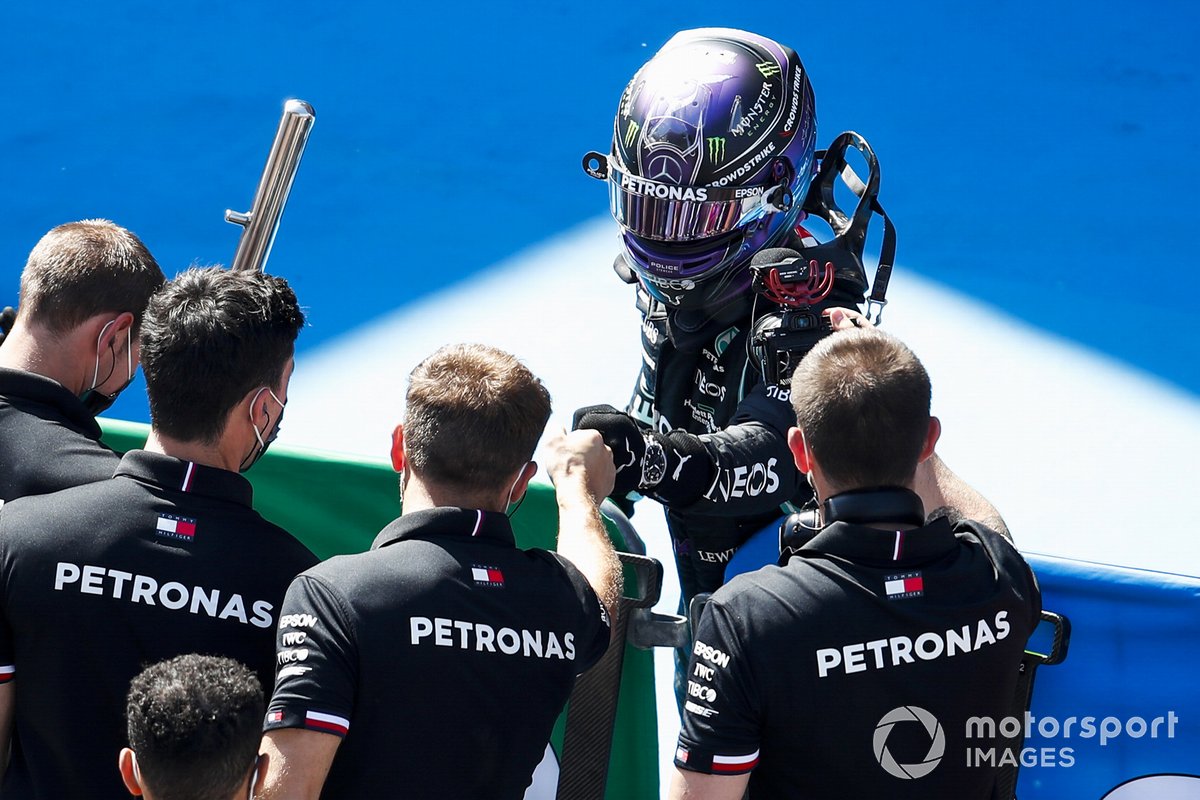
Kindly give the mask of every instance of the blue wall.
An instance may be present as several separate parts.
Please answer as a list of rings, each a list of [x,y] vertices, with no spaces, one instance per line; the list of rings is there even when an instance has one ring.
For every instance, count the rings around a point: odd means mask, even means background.
[[[141,234],[170,275],[194,262],[229,262],[239,231],[223,221],[223,209],[248,207],[284,98],[297,95],[313,103],[319,116],[272,258],[271,270],[287,275],[310,308],[312,327],[300,341],[308,349],[578,222],[607,212],[605,192],[578,168],[584,150],[606,148],[619,91],[638,66],[678,28],[718,24],[755,29],[793,45],[805,60],[817,93],[821,144],[848,127],[869,137],[883,165],[883,201],[899,226],[901,270],[923,273],[1058,333],[1124,359],[1193,392],[1200,392],[1195,337],[1179,335],[1200,320],[1187,296],[1196,221],[1198,66],[1194,43],[1200,15],[1193,4],[1161,2],[1149,11],[1108,3],[928,3],[902,10],[882,1],[781,12],[776,3],[749,10],[711,2],[597,6],[563,3],[532,7],[473,2],[451,4],[132,2],[8,4],[0,25],[0,303],[14,302],[23,259],[42,232],[60,222],[90,216],[110,217]],[[119,417],[146,418],[137,387],[112,412]],[[903,271],[897,271],[891,297],[903,303]],[[606,264],[563,264],[563,270],[608,269]]]

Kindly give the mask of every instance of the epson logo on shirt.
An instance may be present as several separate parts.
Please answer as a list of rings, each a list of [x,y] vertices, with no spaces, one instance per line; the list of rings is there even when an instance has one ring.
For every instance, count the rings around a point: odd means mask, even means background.
[[[152,577],[93,565],[79,565],[68,562],[58,562],[54,584],[55,591],[66,591],[68,587],[77,588],[80,593],[112,597],[116,599],[174,610],[185,610],[192,614],[204,614],[219,619],[228,619],[262,628],[270,628],[274,621],[271,614],[274,605],[265,601],[253,601],[251,608],[254,616],[248,618],[245,602],[239,593],[228,594],[222,605],[222,590],[195,586],[189,587],[174,581],[163,583]]]
[[[445,618],[410,617],[410,643],[416,646],[432,636],[432,644],[437,646],[514,655],[519,653],[524,657],[555,658],[569,660],[575,660],[574,634],[570,632],[563,634],[561,643],[554,632],[523,629],[519,631],[506,627],[497,630],[490,625]]]
[[[697,639],[693,648],[693,654],[719,667],[727,667],[730,661],[730,656],[722,651],[711,646]]]

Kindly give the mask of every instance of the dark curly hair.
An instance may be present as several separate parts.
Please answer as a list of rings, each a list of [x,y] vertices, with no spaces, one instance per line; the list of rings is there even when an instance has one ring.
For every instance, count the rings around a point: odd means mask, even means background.
[[[136,755],[140,778],[158,800],[227,800],[247,777],[257,757],[265,706],[262,688],[255,674],[236,660],[222,657],[187,654],[151,665],[131,681],[126,710],[129,745]]]

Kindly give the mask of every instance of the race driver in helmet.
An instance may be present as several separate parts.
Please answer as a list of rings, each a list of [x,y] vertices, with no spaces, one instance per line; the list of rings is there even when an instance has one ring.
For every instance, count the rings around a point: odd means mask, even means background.
[[[606,405],[578,409],[573,425],[601,431],[619,470],[613,499],[628,510],[630,496],[650,496],[664,504],[677,565],[684,610],[694,595],[720,587],[728,561],[747,538],[811,499],[812,491],[787,450],[786,433],[795,423],[786,382],[769,383],[747,350],[756,316],[772,306],[752,291],[751,260],[769,247],[802,250],[818,243],[801,225],[801,207],[815,172],[816,122],[813,89],[795,51],[764,37],[738,30],[710,28],[678,32],[632,79],[621,96],[610,155],[592,152],[583,159],[586,172],[609,183],[611,210],[621,229],[623,248],[613,268],[635,286],[642,323],[643,365],[630,403],[625,412]],[[838,270],[832,287],[816,309],[839,324],[853,322],[864,299],[865,279]]]

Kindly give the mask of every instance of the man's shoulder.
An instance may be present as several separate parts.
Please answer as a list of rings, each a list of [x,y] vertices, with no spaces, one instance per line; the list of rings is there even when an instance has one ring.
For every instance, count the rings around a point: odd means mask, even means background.
[[[120,456],[97,439],[84,432],[70,428],[59,422],[11,411],[7,414],[0,413],[0,447],[5,451],[25,454],[21,458],[4,465],[4,474],[0,475],[0,499],[7,495],[10,500],[19,497],[45,494],[111,478],[120,460]]]
[[[108,479],[81,484],[42,494],[26,495],[7,502],[0,506],[0,526],[13,530],[24,530],[31,525],[42,529],[51,520],[93,515],[104,503],[106,498],[114,496],[114,482],[110,475]]]
[[[288,530],[264,518],[256,511],[247,508],[248,515],[246,525],[251,549],[262,551],[265,564],[288,570],[294,575],[319,563],[317,556],[298,538]]]
[[[994,563],[1001,567],[1022,572],[1030,570],[1023,556],[1011,540],[984,524],[974,520],[962,519],[954,522],[952,528],[957,539],[965,545],[979,547],[983,549]]]
[[[816,592],[813,581],[818,580],[819,572],[804,559],[793,559],[785,567],[769,565],[753,571],[739,574],[718,589],[712,596],[712,601],[732,611],[739,616],[749,615],[761,612],[765,606],[777,607],[786,605],[793,608],[797,613],[806,613]]]
[[[0,369],[0,431],[8,435],[18,434],[51,442],[85,439],[98,445],[101,432],[99,424],[78,399],[57,382],[39,375],[18,370]]]

